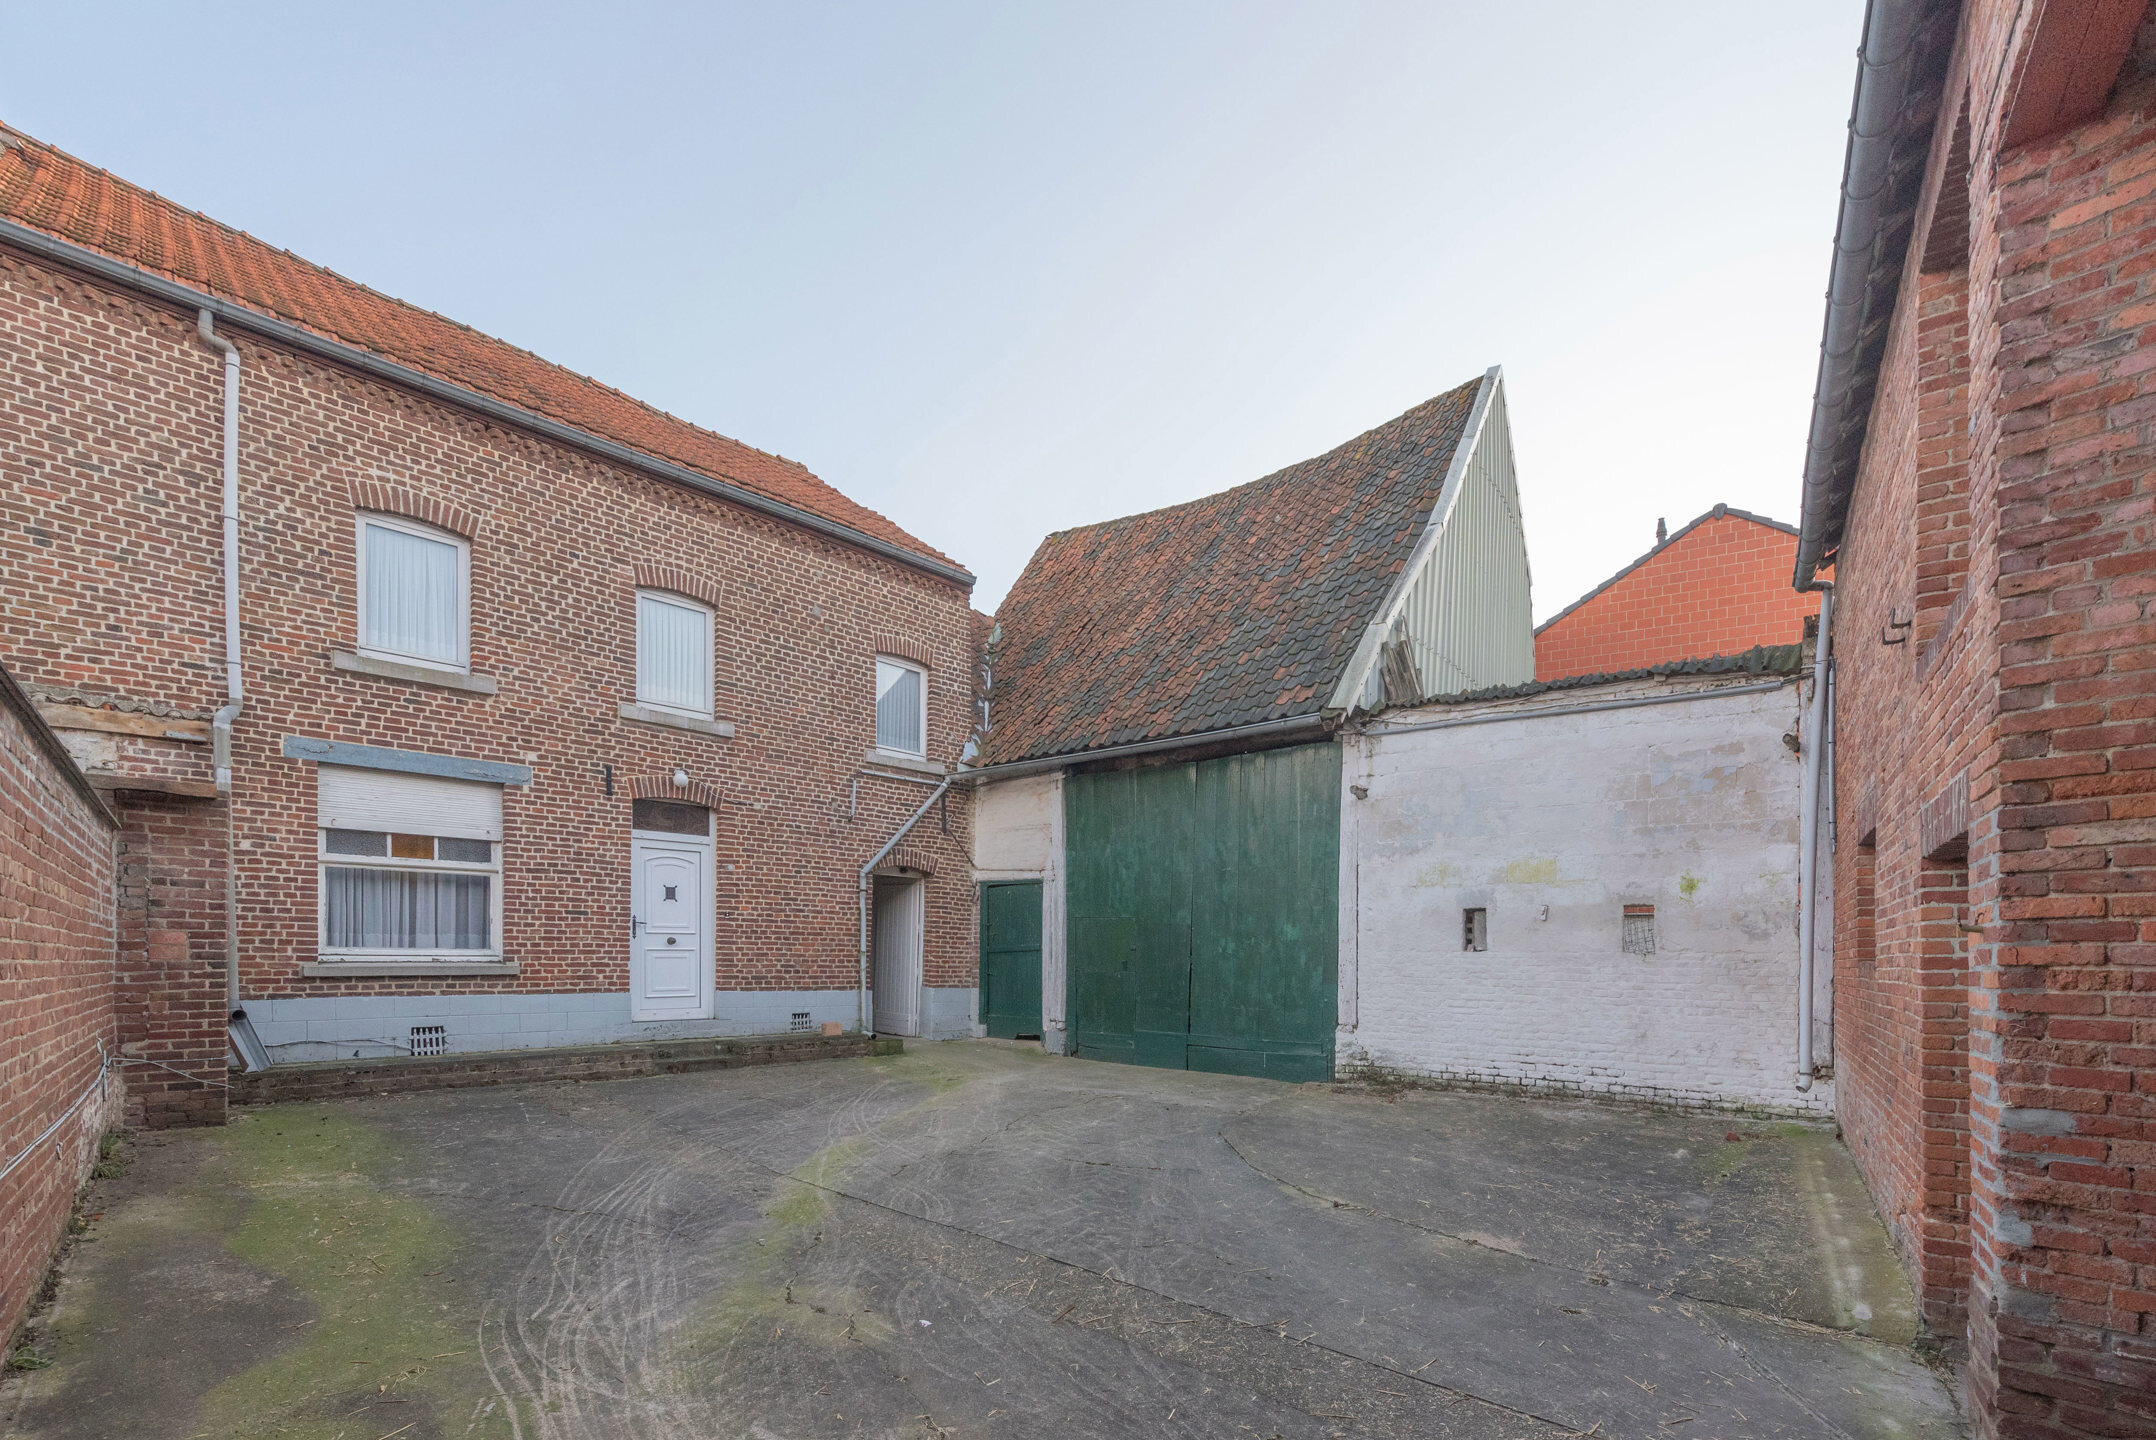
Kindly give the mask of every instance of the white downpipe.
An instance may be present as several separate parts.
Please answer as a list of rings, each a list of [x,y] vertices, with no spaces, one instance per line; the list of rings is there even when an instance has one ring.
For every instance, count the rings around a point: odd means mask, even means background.
[[[198,334],[205,344],[223,353],[222,493],[222,553],[225,659],[227,702],[213,713],[213,760],[216,789],[230,804],[232,773],[232,726],[242,710],[243,690],[240,644],[239,480],[238,439],[241,361],[238,347],[215,332],[212,312],[205,307],[198,313]],[[239,1002],[236,867],[232,820],[227,814],[227,974],[228,1008],[237,1009]]]
[[[1799,1007],[1796,1088],[1808,1092],[1813,1083],[1814,966],[1819,817],[1827,719],[1834,591],[1831,584],[1821,583],[1822,601],[1813,670],[1813,686],[1803,741],[1802,805],[1800,827]]]
[[[949,788],[955,776],[946,776],[917,810],[860,869],[858,879],[859,933],[857,997],[857,1028],[862,1035],[872,1034],[868,1004],[869,898],[872,872],[927,813]]]
[[[206,308],[199,311],[198,332],[205,344],[222,352],[224,360],[223,411],[223,491],[222,496],[224,639],[227,703],[213,714],[215,779],[219,792],[229,793],[231,782],[231,726],[240,713],[244,696],[240,656],[238,427],[241,356],[236,346],[215,332],[212,312]]]

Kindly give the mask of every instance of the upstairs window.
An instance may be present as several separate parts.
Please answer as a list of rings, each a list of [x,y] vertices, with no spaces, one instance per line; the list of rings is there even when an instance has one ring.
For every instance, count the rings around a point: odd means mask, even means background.
[[[712,612],[706,607],[674,595],[639,590],[637,597],[637,700],[641,704],[706,719],[712,717]]]
[[[401,517],[361,515],[358,524],[359,649],[388,658],[462,670],[468,663],[469,544],[462,538]]]
[[[879,750],[925,759],[926,705],[926,677],[923,668],[909,662],[879,657],[876,663],[876,745]]]

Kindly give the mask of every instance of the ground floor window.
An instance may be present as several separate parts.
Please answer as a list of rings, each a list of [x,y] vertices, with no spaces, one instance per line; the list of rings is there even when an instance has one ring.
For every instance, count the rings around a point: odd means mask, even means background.
[[[324,863],[324,944],[328,949],[485,951],[492,948],[492,905],[496,845],[484,840],[345,830],[324,830],[324,860],[387,860],[387,864]],[[424,870],[395,862],[424,859],[435,863]]]
[[[400,774],[324,766],[320,777],[320,947],[325,959],[469,959],[496,956],[499,950],[502,848],[499,786]]]

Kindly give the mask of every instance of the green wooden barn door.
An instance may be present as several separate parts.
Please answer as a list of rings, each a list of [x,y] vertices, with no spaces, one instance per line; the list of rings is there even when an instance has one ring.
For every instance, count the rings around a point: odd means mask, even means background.
[[[1331,1079],[1337,1011],[1339,804],[1340,753],[1323,744],[1226,758],[1197,765],[1197,884],[1194,891],[1189,1068],[1299,1081]]]
[[[1188,1024],[1194,775],[1190,766],[1072,776],[1065,785],[1067,888],[1067,1011],[1075,1053],[1101,1059],[1183,1068]]]
[[[1319,745],[1205,762],[1068,778],[1065,787],[1067,890],[1067,1007],[1075,1053],[1101,1059],[1297,1079],[1330,1078],[1336,1013],[1339,750]]]
[[[1000,1038],[1039,1037],[1042,1033],[1041,975],[1042,885],[1039,881],[985,883],[982,887],[980,975],[982,1018],[990,1036]]]

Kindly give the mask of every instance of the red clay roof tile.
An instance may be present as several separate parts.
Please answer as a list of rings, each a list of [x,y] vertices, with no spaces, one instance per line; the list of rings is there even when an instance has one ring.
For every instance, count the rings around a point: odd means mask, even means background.
[[[21,133],[0,126],[0,217],[90,249],[169,279],[673,464],[725,481],[948,566],[956,563],[879,514],[850,500],[799,464],[686,422],[498,339],[380,293],[163,198]]]

